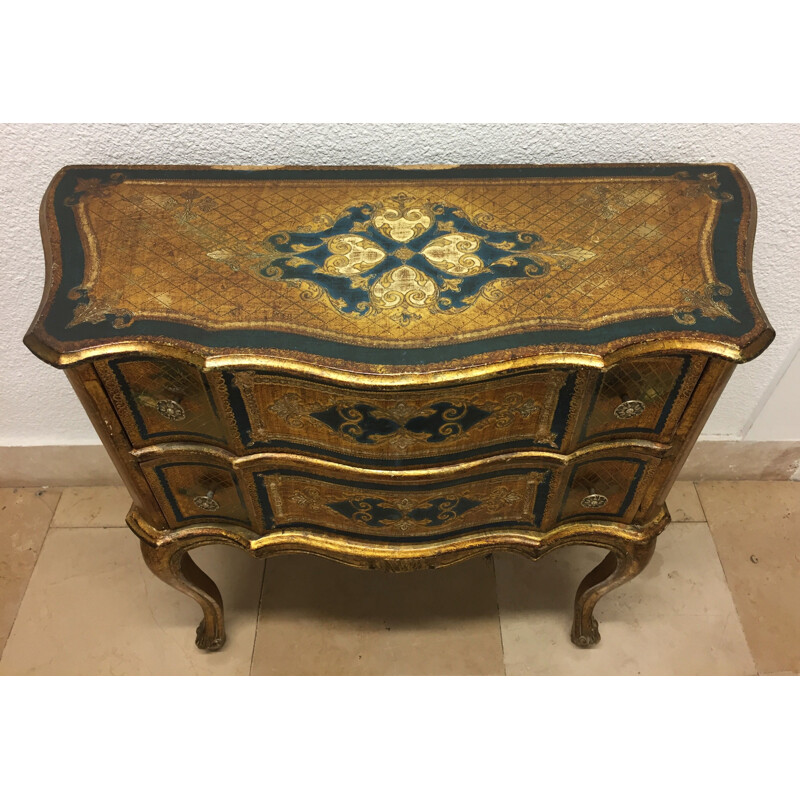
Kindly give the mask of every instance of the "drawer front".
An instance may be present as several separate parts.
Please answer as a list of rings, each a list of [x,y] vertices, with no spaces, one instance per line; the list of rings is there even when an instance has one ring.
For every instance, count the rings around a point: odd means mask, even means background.
[[[455,534],[514,525],[535,530],[540,528],[553,472],[547,467],[496,470],[484,474],[445,480],[395,479],[376,477],[347,478],[333,471],[318,475],[286,468],[254,472],[252,477],[264,514],[266,529],[297,525],[374,541],[429,541]]]
[[[184,362],[129,357],[113,359],[97,364],[98,372],[106,387],[117,412],[134,446],[145,446],[154,442],[187,440],[222,444],[226,442],[225,432],[217,412],[208,383],[202,373]]]
[[[558,518],[559,522],[592,518],[609,518],[616,521],[629,522],[637,511],[642,493],[647,483],[648,472],[658,461],[644,457],[626,456],[588,458],[565,469],[565,489],[561,498]]]
[[[205,521],[229,522],[250,526],[251,522],[243,495],[240,482],[233,468],[194,458],[188,453],[185,457],[178,456],[141,463],[142,470],[156,497],[169,523],[175,527]]]
[[[627,437],[651,439],[665,442],[669,440],[706,364],[706,358],[683,356],[665,356],[620,363],[603,374],[592,399],[583,426],[581,439],[587,441],[603,437]]]
[[[403,472],[362,468],[286,455],[226,459],[188,446],[141,461],[140,466],[171,526],[210,522],[239,524],[261,533],[295,527],[377,541],[430,541],[468,532],[514,527],[543,532],[567,520],[603,519],[626,523],[634,516],[659,459],[625,449],[608,455],[592,453],[575,462],[561,462],[557,456],[508,456],[457,466]]]
[[[480,453],[536,447],[557,450],[561,445],[574,392],[575,374],[567,371],[551,370],[475,384],[410,391],[357,391],[301,380],[248,371],[236,372],[225,376],[235,417],[243,434],[246,448],[285,449],[314,453],[331,453],[358,462],[407,460],[432,463],[451,454]]]

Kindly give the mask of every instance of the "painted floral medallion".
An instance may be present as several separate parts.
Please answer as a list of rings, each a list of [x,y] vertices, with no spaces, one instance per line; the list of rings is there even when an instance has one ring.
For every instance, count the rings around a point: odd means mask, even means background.
[[[259,273],[266,278],[289,281],[303,287],[312,296],[324,295],[341,314],[364,315],[393,312],[393,319],[403,325],[420,318],[419,310],[454,313],[469,308],[480,294],[490,299],[511,283],[546,275],[549,265],[535,256],[535,247],[542,238],[533,232],[494,230],[483,227],[478,219],[472,219],[460,208],[439,204],[423,204],[402,193],[384,202],[350,207],[319,231],[280,232],[269,237],[266,244],[274,250],[274,255]]]

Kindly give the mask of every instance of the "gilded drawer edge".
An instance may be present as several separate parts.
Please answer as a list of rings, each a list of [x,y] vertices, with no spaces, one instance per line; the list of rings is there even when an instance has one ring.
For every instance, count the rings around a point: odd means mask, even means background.
[[[237,524],[245,521],[241,518],[215,512],[207,515],[202,514],[203,506],[198,506],[197,512],[188,517],[181,509],[171,483],[164,472],[168,469],[178,469],[182,467],[199,467],[206,470],[210,466],[217,470],[227,472],[239,501],[239,508],[247,518],[247,522],[253,523],[252,514],[242,492],[241,482],[234,467],[216,464],[210,465],[206,462],[200,461],[182,460],[184,461],[169,461],[164,463],[144,464],[147,468],[144,472],[145,478],[156,496],[163,510],[169,509],[174,519],[179,525],[186,524],[191,524],[193,520],[212,519],[218,519]]]
[[[544,459],[560,465],[579,460],[591,453],[604,452],[629,451],[661,458],[672,449],[672,445],[646,440],[620,439],[616,440],[590,443],[569,453],[560,453],[549,450],[529,449],[462,460],[454,463],[431,466],[397,467],[389,464],[365,466],[338,462],[319,457],[287,452],[262,452],[239,455],[224,448],[190,442],[155,445],[131,450],[131,454],[142,462],[161,457],[193,453],[225,463],[236,468],[246,467],[266,461],[295,462],[300,464],[330,466],[355,473],[373,473],[401,477],[414,477],[456,472],[473,467],[526,459]]]
[[[673,435],[682,417],[690,403],[695,389],[708,366],[709,359],[685,353],[664,353],[651,359],[624,360],[602,373],[603,377],[598,381],[580,425],[578,440],[582,443],[600,440],[607,440],[613,437],[633,437],[650,434],[661,439],[668,438]],[[680,372],[675,378],[670,393],[663,404],[656,428],[641,428],[633,424],[628,427],[605,430],[587,435],[587,430],[592,419],[602,388],[604,377],[614,369],[622,368],[628,364],[635,367],[638,363],[669,357],[682,358],[684,362]]]
[[[618,522],[628,523],[633,519],[640,506],[644,492],[660,460],[655,460],[646,456],[637,458],[627,454],[607,456],[599,454],[595,457],[585,457],[570,465],[563,477],[565,487],[561,494],[561,501],[557,518],[562,521],[587,519],[598,520],[616,518]],[[596,497],[602,498],[602,504],[581,504],[582,508],[568,513],[566,511],[571,492],[577,485],[575,480],[579,471],[591,465],[607,462],[617,466],[622,462],[633,465],[635,469],[629,481],[622,481],[621,491],[625,493],[618,509],[614,511],[605,509],[606,498],[601,494],[594,494],[595,490],[587,487],[583,491],[591,492],[583,501]]]
[[[553,469],[541,466],[502,467],[490,472],[449,479],[397,486],[379,482],[357,481],[284,469],[254,471],[251,476],[264,516],[264,530],[300,527],[325,535],[343,535],[349,539],[389,543],[404,546],[411,542],[440,542],[479,531],[490,531],[514,526],[527,530],[539,530],[550,502]],[[285,512],[283,504],[291,504],[294,509]],[[309,515],[311,519],[302,520],[302,515]]]

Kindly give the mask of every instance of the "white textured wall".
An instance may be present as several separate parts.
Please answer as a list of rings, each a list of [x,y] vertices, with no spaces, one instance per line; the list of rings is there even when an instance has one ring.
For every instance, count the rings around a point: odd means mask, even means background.
[[[800,276],[797,269],[800,262],[800,125],[366,125],[118,124],[42,125],[0,125],[0,263],[4,290],[0,296],[0,363],[3,373],[0,392],[0,445],[91,443],[98,441],[64,376],[32,356],[20,342],[40,300],[44,274],[38,226],[38,205],[49,180],[60,167],[72,163],[311,164],[514,163],[627,162],[646,161],[723,161],[736,163],[752,183],[757,197],[759,218],[755,249],[755,281],[760,299],[777,333],[777,340],[761,358],[738,369],[705,430],[703,436],[736,439],[763,430],[772,438],[796,437],[797,422],[786,421],[786,436],[777,418],[764,427],[756,419],[789,364],[800,333]]]
[[[769,395],[761,411],[746,436],[746,440],[763,441],[800,441],[800,346],[798,346],[796,354],[774,389]]]

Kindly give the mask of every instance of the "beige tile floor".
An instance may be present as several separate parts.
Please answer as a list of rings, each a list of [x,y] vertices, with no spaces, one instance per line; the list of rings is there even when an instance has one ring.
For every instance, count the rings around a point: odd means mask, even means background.
[[[123,526],[128,503],[124,489],[113,487],[54,489],[0,489],[0,674],[175,674],[340,675],[735,674],[799,674],[800,668],[800,482],[710,482],[677,484],[667,501],[674,521],[661,536],[656,554],[643,574],[604,598],[596,609],[603,639],[595,649],[581,651],[569,642],[570,606],[577,583],[604,553],[589,547],[565,548],[535,562],[507,554],[475,559],[446,569],[405,574],[359,571],[317,558],[296,555],[261,562],[229,548],[214,546],[195,551],[197,562],[217,581],[226,603],[228,642],[219,653],[198,652],[192,640],[200,612],[195,603],[150,575],[140,557],[136,538]]]

